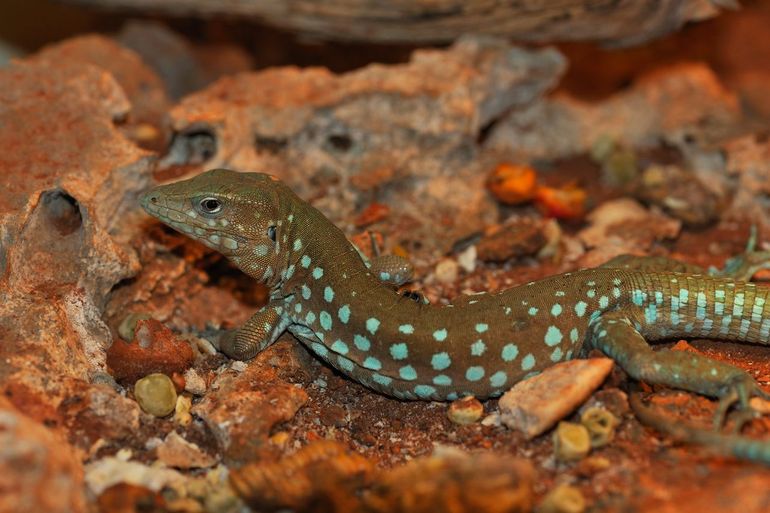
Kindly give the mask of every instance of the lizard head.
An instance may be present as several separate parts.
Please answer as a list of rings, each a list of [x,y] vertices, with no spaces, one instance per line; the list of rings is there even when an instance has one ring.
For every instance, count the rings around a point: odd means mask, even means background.
[[[286,245],[287,237],[282,232],[287,226],[284,213],[290,209],[290,205],[281,205],[281,198],[295,197],[288,188],[272,176],[258,173],[240,173],[224,169],[215,169],[186,180],[156,187],[144,194],[140,200],[142,206],[149,214],[175,229],[222,253],[253,278],[271,284],[277,280],[275,271],[281,267],[282,245]]]

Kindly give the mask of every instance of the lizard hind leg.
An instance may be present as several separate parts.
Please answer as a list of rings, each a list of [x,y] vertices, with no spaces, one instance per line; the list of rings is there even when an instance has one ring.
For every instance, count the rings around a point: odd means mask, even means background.
[[[647,383],[663,385],[686,390],[721,399],[713,420],[716,427],[722,426],[727,410],[737,402],[740,409],[750,413],[751,409],[749,402],[752,396],[770,397],[747,372],[727,363],[714,360],[700,354],[666,349],[655,351],[649,346],[642,335],[625,316],[619,313],[609,313],[602,316],[592,323],[588,339],[589,345],[601,351],[614,360],[633,378]]]

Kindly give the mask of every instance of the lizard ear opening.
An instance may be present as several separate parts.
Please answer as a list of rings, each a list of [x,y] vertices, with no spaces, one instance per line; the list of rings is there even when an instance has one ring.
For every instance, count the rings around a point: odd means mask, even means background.
[[[276,226],[272,225],[268,227],[267,232],[268,237],[274,242],[276,242],[277,237],[276,230]]]

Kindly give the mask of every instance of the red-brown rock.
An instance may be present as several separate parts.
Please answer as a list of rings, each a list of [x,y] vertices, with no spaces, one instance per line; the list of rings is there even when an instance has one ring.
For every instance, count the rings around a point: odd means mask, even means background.
[[[146,319],[137,321],[134,339],[129,343],[116,338],[107,352],[107,364],[113,376],[119,381],[131,383],[151,373],[162,373],[170,376],[176,373],[182,373],[191,366],[194,360],[194,355],[190,344],[178,338],[173,332],[158,321],[153,319]]]

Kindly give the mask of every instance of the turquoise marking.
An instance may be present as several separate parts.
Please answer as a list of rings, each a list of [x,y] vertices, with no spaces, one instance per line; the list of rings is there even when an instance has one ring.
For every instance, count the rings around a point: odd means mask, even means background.
[[[563,337],[562,333],[556,326],[550,325],[547,330],[544,338],[546,345],[550,346],[554,346],[560,343]]]
[[[322,357],[326,358],[328,355],[328,348],[322,344],[321,344],[317,342],[312,342],[311,345],[311,349],[317,354]]]
[[[390,346],[390,354],[394,360],[402,360],[408,358],[408,346],[404,343],[398,343]]]
[[[351,372],[355,369],[355,364],[350,360],[349,359],[342,356],[338,356],[337,358],[338,364],[341,368],[347,372]]]
[[[307,255],[303,255],[300,262],[302,267],[306,269],[310,267],[311,262],[311,258]]]
[[[449,392],[446,397],[448,401],[452,401],[457,400],[459,396],[458,395],[456,392]]]
[[[521,368],[525,371],[531,370],[535,365],[535,358],[533,354],[527,354],[522,360]]]
[[[486,346],[484,342],[480,339],[479,339],[471,345],[471,354],[474,356],[481,356],[486,350]]]
[[[662,305],[664,301],[664,296],[662,292],[660,291],[655,291],[655,303],[658,305]]]
[[[343,324],[347,324],[350,318],[351,311],[349,306],[350,305],[346,304],[339,308],[338,313],[338,317]]]
[[[366,320],[366,329],[373,335],[375,334],[378,329],[380,325],[380,321],[376,318],[372,317]]]
[[[599,307],[602,309],[607,309],[609,305],[609,298],[606,296],[601,296],[599,300]]]
[[[644,303],[644,295],[642,291],[638,289],[635,289],[632,293],[632,302],[637,306],[642,307]]]
[[[744,293],[739,292],[734,295],[734,304],[737,305],[743,306],[745,303],[745,298]]]
[[[382,367],[380,360],[372,356],[368,356],[363,363],[363,367],[372,370],[380,370]]]
[[[326,286],[324,289],[324,297],[325,301],[330,302],[332,302],[334,298],[334,294],[335,295],[333,290],[330,286]]]
[[[586,314],[587,303],[581,300],[576,303],[574,308],[575,312],[578,317],[582,317]]]
[[[689,299],[689,290],[687,289],[680,289],[679,292],[679,302],[683,305],[687,303]]]
[[[563,291],[559,290],[560,291],[556,291],[554,295],[557,297],[563,297],[567,294]]]
[[[596,290],[594,289],[589,289],[586,293],[587,297],[592,298],[594,298],[596,294]]]
[[[498,371],[489,378],[490,385],[497,388],[504,386],[508,379],[507,374],[503,371]]]
[[[671,324],[675,326],[679,324],[681,319],[679,313],[675,311],[671,311],[670,316],[670,320]]]
[[[309,300],[311,296],[311,290],[308,286],[303,284],[301,288],[301,294],[304,300]]]
[[[305,318],[306,322],[306,324],[312,324],[314,321],[315,323],[316,316],[312,311],[308,311]]]
[[[597,310],[593,312],[589,318],[589,325],[594,323],[596,320],[600,318],[602,312],[599,310]]]
[[[685,332],[690,333],[692,333],[694,329],[694,325],[693,323],[689,323],[684,326],[684,328]]]
[[[414,333],[414,329],[413,325],[409,324],[404,324],[399,326],[398,331],[403,334],[412,334]]]
[[[530,316],[534,316],[538,313],[538,309],[534,307],[530,307],[528,311],[528,312]]]
[[[438,375],[433,378],[433,383],[436,385],[445,386],[449,386],[453,383],[450,377],[442,374],[443,375]]]
[[[618,286],[620,286],[622,282],[620,279],[621,278],[614,278],[612,281],[613,285]]]
[[[715,290],[714,295],[716,300],[723,301],[725,300],[725,291],[723,290]]]
[[[589,280],[591,281],[587,281],[586,284],[587,285],[591,287],[595,286],[596,284],[597,283],[593,280]]]
[[[614,287],[613,290],[613,297],[615,297],[617,299],[621,297],[621,289],[617,287]]]
[[[570,332],[570,341],[573,343],[577,342],[579,338],[579,332],[577,328],[573,328]]]
[[[707,298],[704,292],[698,292],[696,302],[697,307],[696,308],[696,319],[701,320],[705,319],[706,315]]]
[[[740,333],[741,338],[745,338],[749,331],[750,326],[751,322],[751,319],[743,319],[741,320]]]
[[[390,377],[384,376],[378,373],[374,373],[372,376],[372,380],[376,383],[383,386],[388,386],[392,383],[392,379]]]
[[[359,334],[354,334],[354,344],[359,350],[364,351],[369,351],[371,344],[368,338]]]
[[[752,322],[759,323],[762,319],[764,311],[763,304],[764,306],[764,300],[761,298],[756,298],[754,304],[752,308],[752,316],[751,318]]]
[[[342,341],[338,339],[331,345],[331,349],[335,352],[340,354],[345,355],[349,352],[349,349],[347,345]]]
[[[552,306],[551,311],[551,315],[555,317],[558,317],[562,312],[562,306],[557,303]]]
[[[323,276],[324,272],[323,268],[319,267],[313,268],[312,275],[316,280],[321,278]]]
[[[399,369],[399,375],[403,380],[412,381],[417,378],[417,374],[415,370],[410,364]]]
[[[484,323],[476,323],[475,328],[476,332],[481,333],[485,333],[488,329],[488,324]]]
[[[429,385],[418,385],[414,387],[414,391],[417,396],[424,399],[431,397],[436,391],[436,389]]]
[[[735,317],[742,317],[744,308],[743,309],[744,303],[744,293],[736,293],[734,297],[734,301],[733,314],[731,314]]]
[[[716,302],[714,306],[714,311],[715,315],[720,316],[724,314],[724,303]]]
[[[438,371],[443,370],[447,368],[451,365],[451,360],[447,352],[440,352],[442,353],[437,353],[432,356],[431,363],[433,369]]]
[[[295,266],[296,265],[293,264],[289,265],[285,272],[285,278],[286,280],[290,279],[293,275],[295,271]]]
[[[671,295],[671,307],[672,314],[677,313],[680,308],[679,300],[680,299],[676,296]]]
[[[721,327],[719,333],[721,334],[725,334],[729,333],[729,329],[732,321],[732,317],[728,315],[722,318]]]
[[[764,340],[768,340],[768,337],[770,337],[770,317],[766,318],[764,318],[761,324],[760,329],[760,338]]]
[[[437,341],[441,342],[445,340],[447,338],[447,334],[448,334],[446,329],[440,329],[433,332],[433,338]]]
[[[702,333],[703,332],[709,333],[713,326],[713,319],[709,318],[708,318],[703,321]]]
[[[391,276],[389,272],[382,271],[379,276],[382,281],[389,281],[391,278]]]
[[[319,315],[319,321],[322,328],[327,331],[331,330],[332,326],[332,318],[329,313],[325,311],[321,311]]]
[[[551,361],[555,363],[561,361],[563,354],[562,350],[560,347],[556,347],[552,353],[550,357]]]
[[[485,373],[483,367],[477,366],[472,366],[467,369],[465,376],[468,381],[474,382],[479,380],[483,378]]]
[[[512,343],[509,343],[503,347],[501,355],[502,359],[506,362],[513,361],[518,355],[519,351],[517,345]]]
[[[300,303],[296,303],[294,307],[296,313],[301,313],[302,309],[302,304]]]
[[[295,251],[299,251],[302,247],[302,243],[301,239],[298,238],[294,240],[293,246],[293,250]]]
[[[268,246],[263,244],[260,244],[255,247],[254,251],[255,255],[259,257],[263,257],[267,255],[269,250]]]

